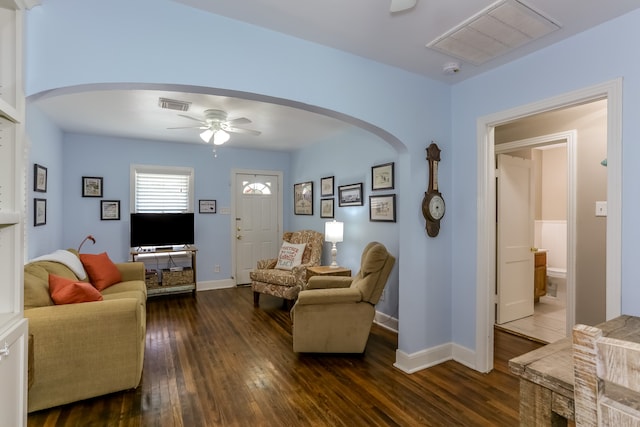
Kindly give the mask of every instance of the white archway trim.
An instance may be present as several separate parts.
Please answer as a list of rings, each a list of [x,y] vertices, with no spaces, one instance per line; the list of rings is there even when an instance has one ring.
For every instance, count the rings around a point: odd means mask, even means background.
[[[478,156],[477,173],[478,191],[477,244],[476,328],[476,371],[487,372],[493,369],[493,327],[495,315],[495,202],[496,198],[494,180],[495,175],[494,140],[494,130],[496,126],[531,115],[605,98],[607,99],[607,182],[608,213],[607,226],[607,263],[606,318],[610,319],[619,315],[621,311],[621,193],[622,175],[621,171],[622,95],[622,78],[621,78],[538,102],[518,107],[479,118],[477,122],[477,149]]]

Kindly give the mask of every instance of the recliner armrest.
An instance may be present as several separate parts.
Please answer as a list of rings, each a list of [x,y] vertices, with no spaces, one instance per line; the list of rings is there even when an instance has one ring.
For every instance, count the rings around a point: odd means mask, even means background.
[[[305,289],[320,289],[343,288],[348,288],[351,284],[353,280],[353,277],[339,276],[312,276],[309,280]]]
[[[362,301],[362,294],[358,289],[352,288],[341,288],[339,289],[324,289],[304,290],[299,293],[296,305],[336,304],[355,303]]]

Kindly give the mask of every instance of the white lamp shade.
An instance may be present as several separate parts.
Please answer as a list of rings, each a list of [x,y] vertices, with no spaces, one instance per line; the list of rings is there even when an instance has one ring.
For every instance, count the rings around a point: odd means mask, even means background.
[[[201,138],[205,143],[208,143],[211,139],[214,133],[211,129],[208,129],[199,134]]]
[[[217,130],[214,135],[213,137],[214,143],[214,145],[221,145],[228,141],[230,137],[229,133],[228,133],[223,130]]]
[[[325,241],[335,243],[343,241],[343,222],[339,222],[335,221],[327,222],[325,224]]]

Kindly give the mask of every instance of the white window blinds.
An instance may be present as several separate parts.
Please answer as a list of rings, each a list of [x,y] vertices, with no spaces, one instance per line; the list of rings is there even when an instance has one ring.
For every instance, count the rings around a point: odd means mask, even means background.
[[[145,170],[142,168],[136,168],[134,174],[135,178],[134,187],[135,196],[134,201],[135,212],[139,213],[152,212],[192,212],[192,205],[193,171],[189,169],[164,170]]]

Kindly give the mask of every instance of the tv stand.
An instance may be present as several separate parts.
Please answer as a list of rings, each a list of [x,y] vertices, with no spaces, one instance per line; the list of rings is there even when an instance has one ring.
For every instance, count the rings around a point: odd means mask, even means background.
[[[171,246],[156,247],[152,249],[148,248],[134,248],[130,253],[133,261],[145,262],[147,291],[148,296],[179,293],[190,292],[195,296],[197,290],[196,267],[196,258],[197,248],[191,244],[177,247]],[[190,258],[190,266],[176,268],[171,265],[171,258],[186,256]],[[160,264],[167,268],[159,268]]]

